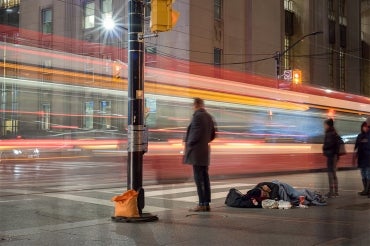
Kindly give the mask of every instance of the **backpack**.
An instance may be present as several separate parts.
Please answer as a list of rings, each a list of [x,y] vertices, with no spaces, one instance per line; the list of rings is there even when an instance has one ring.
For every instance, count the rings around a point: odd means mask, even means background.
[[[341,156],[346,154],[345,144],[341,136],[337,134],[336,136],[337,138],[337,152],[338,156]]]

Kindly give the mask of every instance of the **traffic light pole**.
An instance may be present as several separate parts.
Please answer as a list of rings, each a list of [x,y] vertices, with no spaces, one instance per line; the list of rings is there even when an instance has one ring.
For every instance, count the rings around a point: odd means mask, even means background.
[[[145,205],[143,182],[143,156],[147,147],[144,110],[144,40],[143,38],[144,22],[143,10],[144,6],[142,0],[129,0],[128,5],[128,14],[129,18],[128,27],[128,146],[127,169],[127,185],[128,189],[134,189],[139,193],[138,198],[138,207],[140,216],[139,221],[152,221],[158,217],[143,213],[142,211]]]

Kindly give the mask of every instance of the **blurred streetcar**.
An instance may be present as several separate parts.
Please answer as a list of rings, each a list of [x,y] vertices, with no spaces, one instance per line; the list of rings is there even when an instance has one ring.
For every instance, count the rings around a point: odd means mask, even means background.
[[[157,57],[158,62],[155,67],[146,66],[146,123],[149,129],[149,150],[144,159],[146,172],[158,179],[183,177],[188,175],[187,169],[182,164],[182,139],[192,114],[191,103],[193,97],[201,97],[206,100],[207,108],[214,117],[218,125],[218,138],[212,145],[212,175],[224,175],[263,172],[290,171],[318,169],[325,167],[324,159],[321,154],[321,143],[323,139],[322,121],[328,117],[334,117],[336,127],[347,143],[347,148],[350,153],[353,148],[352,144],[359,130],[360,125],[370,113],[370,99],[364,97],[317,88],[304,86],[294,86],[287,90],[277,89],[275,85],[280,81],[237,72],[227,71],[225,76],[208,77],[209,71],[215,71],[214,67],[203,67],[204,75],[200,70],[193,73],[185,72],[183,63],[181,69],[176,69],[176,61],[161,57]],[[26,44],[0,42],[0,52],[7,54],[0,66],[6,76],[2,80],[6,98],[2,102],[0,113],[5,122],[2,133],[9,131],[21,135],[25,138],[17,143],[16,150],[22,151],[30,147],[39,151],[41,159],[56,158],[69,156],[74,158],[124,156],[126,147],[127,109],[127,68],[124,63],[114,58],[114,47],[110,59],[45,49]],[[3,139],[0,143],[0,152],[16,143]],[[350,155],[346,155],[340,163],[342,167],[350,166]],[[193,64],[187,64],[189,70]]]

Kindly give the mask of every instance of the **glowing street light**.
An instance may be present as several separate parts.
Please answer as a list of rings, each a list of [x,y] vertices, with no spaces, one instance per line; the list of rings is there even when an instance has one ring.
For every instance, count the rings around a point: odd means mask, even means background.
[[[103,25],[104,29],[110,31],[114,29],[116,25],[116,24],[112,18],[111,16],[106,16],[103,21]]]

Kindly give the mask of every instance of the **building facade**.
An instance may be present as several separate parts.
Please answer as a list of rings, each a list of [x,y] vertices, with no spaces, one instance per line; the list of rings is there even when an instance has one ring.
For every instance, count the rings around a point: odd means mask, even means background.
[[[284,70],[298,69],[302,70],[302,82],[353,93],[369,95],[369,75],[367,62],[369,38],[369,1],[323,0],[306,1],[302,0],[235,0],[231,1],[217,0],[191,0],[174,2],[174,6],[181,14],[179,21],[171,32],[160,33],[158,37],[146,39],[146,52],[197,62],[216,65],[224,68],[272,77],[276,76],[276,53],[284,54],[281,58],[281,75]],[[44,0],[36,1],[30,0],[14,1],[1,0],[2,11],[9,14],[14,12],[5,9],[19,8],[19,27],[23,29],[39,31],[46,41],[49,34],[98,43],[127,47],[127,1],[115,0]],[[146,0],[147,6],[145,16],[146,29],[149,33],[150,11],[150,0]],[[17,17],[2,14],[2,23],[13,23],[17,21]],[[114,30],[107,30],[104,23],[109,18],[117,24]],[[99,55],[109,59],[110,55],[98,50]],[[292,48],[290,46],[303,37],[306,37]],[[308,35],[319,31],[317,35]]]

